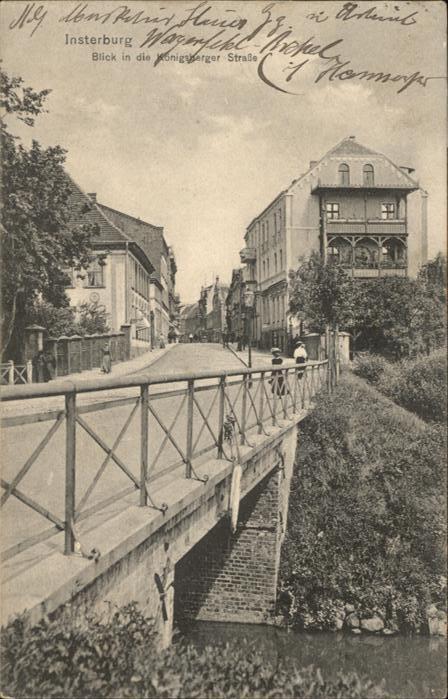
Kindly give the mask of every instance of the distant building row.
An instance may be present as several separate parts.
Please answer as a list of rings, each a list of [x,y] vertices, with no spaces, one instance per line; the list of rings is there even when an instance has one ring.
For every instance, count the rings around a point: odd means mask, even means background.
[[[161,345],[178,337],[178,321],[179,299],[175,291],[176,262],[173,250],[167,245],[162,227],[156,226],[99,203],[95,194],[86,194],[70,179],[71,190],[70,205],[72,225],[94,224],[97,233],[92,240],[93,253],[89,268],[81,270],[67,270],[72,282],[67,292],[72,306],[77,307],[84,303],[95,303],[104,307],[108,315],[108,321],[112,331],[118,331],[123,324],[130,324],[132,345],[145,349]]]
[[[226,330],[227,319],[226,318],[226,301],[229,290],[229,286],[221,282],[218,276],[214,283],[201,289],[199,300],[195,303],[186,305],[181,308],[179,319],[179,331],[181,340],[186,341],[192,338],[196,341],[213,342],[220,342],[223,334]]]

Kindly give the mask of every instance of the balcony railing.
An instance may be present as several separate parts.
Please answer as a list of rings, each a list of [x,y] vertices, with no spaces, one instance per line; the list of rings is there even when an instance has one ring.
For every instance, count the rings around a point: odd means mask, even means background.
[[[274,370],[241,368],[237,370],[151,377],[145,374],[79,382],[61,380],[40,386],[4,387],[0,392],[1,400],[19,403],[17,413],[2,419],[4,450],[8,451],[1,485],[4,491],[0,501],[0,507],[7,506],[9,518],[2,529],[8,533],[7,546],[1,556],[5,560],[64,531],[64,554],[76,552],[96,560],[100,553],[94,549],[86,554],[81,544],[78,525],[88,517],[110,516],[110,509],[137,504],[164,512],[168,508],[157,500],[156,481],[182,477],[207,482],[207,476],[199,477],[195,470],[201,458],[214,453],[215,458],[233,461],[232,446],[226,441],[225,422],[230,419],[238,436],[236,450],[239,459],[238,445],[256,446],[251,442],[256,435],[268,435],[268,425],[277,426],[281,420],[293,420],[300,410],[307,409],[320,387],[329,386],[328,360],[300,366],[306,371],[300,376],[296,366],[289,362]],[[43,480],[41,456],[44,452],[52,466]],[[39,531],[38,517],[45,519],[51,526]],[[97,396],[87,402],[78,398],[96,391]],[[30,402],[37,399],[36,412],[30,413]],[[44,413],[41,406],[40,398],[46,398]],[[40,429],[44,423],[50,423],[50,429]],[[24,411],[19,401],[26,401]],[[113,415],[107,420],[109,409]],[[104,391],[102,399],[97,394]]]
[[[407,274],[407,270],[405,266],[397,265],[383,266],[379,267],[377,266],[354,267],[348,266],[346,268],[348,275],[357,278],[374,278],[390,276],[405,277]]]
[[[327,234],[341,234],[367,235],[371,234],[380,235],[406,235],[406,223],[404,219],[390,219],[386,220],[374,219],[363,220],[363,219],[356,220],[352,219],[326,219],[326,228]]]
[[[331,182],[327,182],[323,181],[319,178],[317,182],[313,187],[311,191],[313,194],[323,190],[390,190],[388,191],[397,190],[414,191],[418,189],[419,185],[417,181],[410,182],[407,179],[397,183],[375,183],[371,184],[357,183],[350,183],[346,184]]]
[[[255,262],[257,257],[256,252],[256,248],[254,247],[244,247],[240,252],[240,258],[242,263],[246,263]]]

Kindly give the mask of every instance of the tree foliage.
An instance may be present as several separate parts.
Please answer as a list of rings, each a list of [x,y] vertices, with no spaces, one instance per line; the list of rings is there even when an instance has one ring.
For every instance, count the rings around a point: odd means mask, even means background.
[[[87,265],[91,246],[92,226],[70,226],[69,198],[71,191],[69,182],[64,172],[65,151],[59,146],[43,148],[34,139],[29,150],[9,131],[7,120],[17,118],[32,128],[36,117],[44,111],[43,105],[50,90],[37,91],[23,85],[21,78],[10,78],[0,70],[1,102],[3,116],[0,120],[2,156],[2,172],[1,193],[3,205],[2,224],[2,353],[18,356],[23,339],[23,329],[28,322],[29,313],[36,299],[40,298],[57,306],[68,306],[68,301],[64,289],[67,279],[63,268]]]
[[[312,253],[308,259],[302,258],[298,270],[290,274],[290,311],[305,320],[310,331],[323,332],[326,326],[334,327],[338,324],[344,327],[350,327],[354,324],[355,316],[355,284],[340,265],[332,262],[324,264],[317,253]]]
[[[58,307],[46,301],[38,300],[33,306],[28,316],[29,323],[40,325],[45,328],[49,336],[53,337],[107,333],[110,329],[108,325],[108,316],[105,307],[95,302],[90,303],[86,302],[80,305],[76,310],[68,306],[64,306]]]
[[[446,260],[441,254],[423,266],[417,279],[390,277],[367,280],[353,280],[339,264],[332,262],[324,264],[315,252],[308,259],[302,260],[298,270],[291,274],[291,294],[290,311],[305,320],[310,331],[322,332],[327,324],[333,327],[338,324],[341,329],[351,332],[357,342],[357,347],[399,358],[429,352],[442,345],[446,336]]]

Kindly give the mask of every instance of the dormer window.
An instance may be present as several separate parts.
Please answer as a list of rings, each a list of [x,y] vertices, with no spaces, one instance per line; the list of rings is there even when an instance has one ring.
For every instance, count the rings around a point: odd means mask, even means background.
[[[374,184],[374,169],[372,165],[370,164],[365,164],[363,170],[363,180],[364,186],[373,186]]]
[[[338,174],[339,172],[339,184],[342,185],[346,186],[350,184],[350,171],[349,166],[345,163],[341,163],[339,167]]]

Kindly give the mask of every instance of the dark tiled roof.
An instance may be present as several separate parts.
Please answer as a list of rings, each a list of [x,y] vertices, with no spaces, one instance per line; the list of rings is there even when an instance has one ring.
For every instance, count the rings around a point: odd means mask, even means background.
[[[97,248],[105,244],[122,246],[124,243],[128,243],[132,248],[134,252],[150,273],[154,271],[154,266],[142,246],[128,234],[122,227],[118,226],[107,216],[107,212],[103,211],[101,206],[85,193],[80,188],[67,173],[63,172],[70,189],[70,195],[68,205],[70,214],[69,219],[69,225],[74,226],[79,226],[87,224],[93,224],[97,226],[97,234],[92,241],[94,247]]]
[[[106,242],[131,242],[131,238],[127,234],[112,223],[104,214],[99,207],[88,195],[84,193],[74,181],[67,174],[67,178],[71,192],[69,201],[70,217],[70,225],[97,224],[99,230],[98,235],[95,239],[95,243]]]
[[[166,248],[165,253],[169,254],[163,235],[163,227],[153,225],[147,222],[124,213],[102,204],[98,204],[99,209],[121,230],[131,239],[137,242],[149,258],[154,269],[153,277],[160,281],[160,257],[162,248]]]

